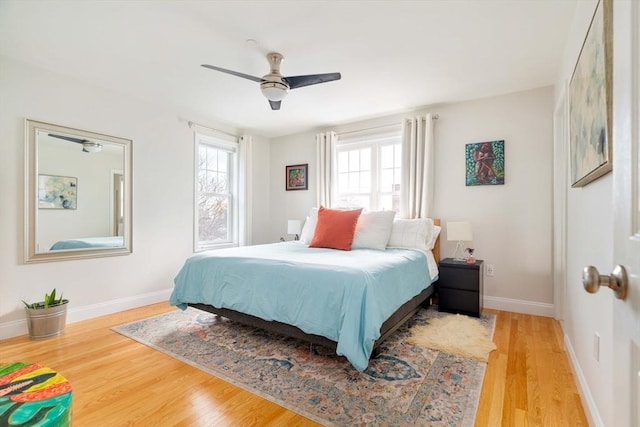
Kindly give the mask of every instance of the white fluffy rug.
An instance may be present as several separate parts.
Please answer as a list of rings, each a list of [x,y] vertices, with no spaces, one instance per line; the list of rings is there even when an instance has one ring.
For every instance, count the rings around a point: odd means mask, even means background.
[[[479,320],[464,315],[456,314],[432,319],[425,325],[416,326],[411,329],[412,333],[409,342],[421,346],[439,350],[451,354],[467,357],[486,362],[490,352],[496,349],[496,345],[489,339],[489,333]]]

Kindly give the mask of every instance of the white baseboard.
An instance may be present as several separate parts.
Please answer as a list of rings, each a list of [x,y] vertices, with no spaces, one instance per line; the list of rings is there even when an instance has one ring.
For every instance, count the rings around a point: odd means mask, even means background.
[[[555,317],[555,308],[553,304],[542,303],[520,300],[497,297],[484,296],[483,303],[484,308],[488,308],[498,310],[548,317]]]
[[[601,418],[593,397],[588,386],[586,379],[580,366],[568,336],[564,333],[564,343],[567,354],[568,352],[571,367],[574,375],[578,381],[578,390],[590,426],[600,427],[604,427],[604,424]]]
[[[80,307],[70,308],[67,314],[67,324],[72,323],[97,317],[164,301],[168,301],[173,288],[136,296],[123,298],[119,299]],[[26,318],[23,319],[0,323],[0,339],[4,339],[27,334],[28,332]]]

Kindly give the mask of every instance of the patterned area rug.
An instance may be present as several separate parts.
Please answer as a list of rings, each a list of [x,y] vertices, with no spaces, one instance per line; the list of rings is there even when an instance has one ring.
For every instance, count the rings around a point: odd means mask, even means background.
[[[321,347],[311,348],[308,343],[272,334],[191,308],[172,312],[113,328],[117,332],[176,358],[325,425],[350,426],[361,425],[374,426],[473,426],[486,364],[475,360],[413,345],[408,343],[411,327],[428,324],[431,319],[451,315],[438,312],[434,306],[424,309],[383,343],[380,354],[370,361],[367,370],[358,373],[344,357],[338,356]],[[483,314],[481,321],[492,335],[496,316]]]

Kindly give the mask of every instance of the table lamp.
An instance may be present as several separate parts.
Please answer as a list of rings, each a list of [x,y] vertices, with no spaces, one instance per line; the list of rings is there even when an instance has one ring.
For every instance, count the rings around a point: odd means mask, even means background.
[[[472,241],[472,232],[471,223],[464,221],[458,222],[447,222],[446,229],[447,227],[447,241],[457,241],[456,248],[454,254],[454,260],[459,261],[464,261],[464,246],[463,241]]]
[[[299,240],[299,235],[301,231],[301,226],[302,222],[299,220],[288,220],[287,233],[290,235],[295,235],[294,240]]]

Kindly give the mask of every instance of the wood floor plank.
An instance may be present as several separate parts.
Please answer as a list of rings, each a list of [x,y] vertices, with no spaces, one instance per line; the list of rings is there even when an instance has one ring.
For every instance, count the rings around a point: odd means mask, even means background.
[[[319,425],[312,421],[167,355],[147,347],[110,330],[113,326],[176,310],[165,303],[160,303],[68,325],[64,335],[44,341],[30,341],[26,336],[0,341],[0,361],[25,360],[52,367],[62,373],[74,386],[73,421],[75,426],[258,426],[275,427],[284,426],[305,427]],[[562,331],[557,321],[552,319],[493,310],[484,311],[496,315],[494,338],[497,348],[489,357],[476,419],[475,426],[588,426],[564,346]]]

